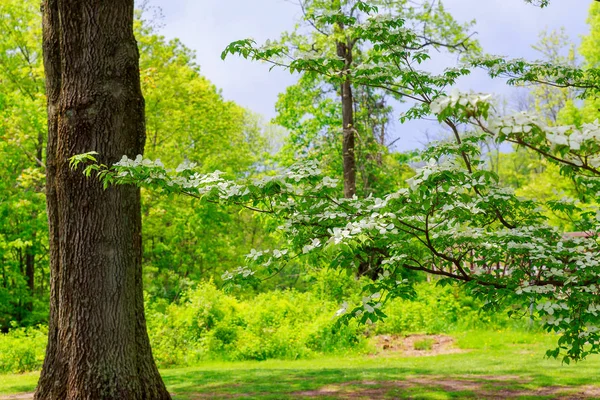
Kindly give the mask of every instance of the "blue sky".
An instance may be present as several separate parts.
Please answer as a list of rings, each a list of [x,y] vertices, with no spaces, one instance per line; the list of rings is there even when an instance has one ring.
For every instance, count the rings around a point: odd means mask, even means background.
[[[178,37],[189,47],[195,50],[203,74],[222,90],[223,96],[270,119],[274,116],[274,105],[278,94],[295,81],[288,72],[274,69],[269,73],[269,65],[228,57],[224,62],[220,58],[221,51],[232,41],[249,37],[261,42],[279,37],[282,31],[291,30],[302,14],[294,0],[151,0],[150,4],[161,8],[164,16],[161,33],[168,38]],[[475,19],[477,36],[486,52],[513,58],[522,57],[534,60],[539,57],[530,46],[537,42],[539,33],[546,29],[552,30],[564,27],[571,40],[579,43],[580,37],[589,30],[585,22],[591,0],[552,0],[549,7],[542,9],[527,4],[522,0],[445,0],[444,4],[457,20],[465,22]],[[423,132],[431,126],[421,123],[414,123],[402,126],[398,123],[393,126],[393,135],[402,137],[397,148],[403,150],[419,147],[423,140]],[[512,91],[501,81],[490,81],[482,74],[476,74],[460,83],[460,88],[501,94],[510,97]]]

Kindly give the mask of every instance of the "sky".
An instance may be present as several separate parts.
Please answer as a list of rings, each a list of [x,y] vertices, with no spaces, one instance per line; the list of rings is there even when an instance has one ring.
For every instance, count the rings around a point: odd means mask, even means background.
[[[295,0],[150,0],[150,5],[158,7],[162,10],[162,26],[160,33],[168,38],[179,38],[187,46],[195,51],[202,74],[220,88],[225,99],[234,101],[242,106],[262,115],[268,120],[276,116],[274,107],[278,94],[295,82],[295,77],[288,72],[276,69],[270,71],[267,64],[248,61],[230,55],[224,62],[220,57],[222,50],[232,41],[251,37],[260,43],[268,39],[277,39],[283,31],[291,31],[302,14]],[[552,0],[549,6],[543,9],[530,5],[521,0],[445,0],[444,5],[460,23],[476,19],[474,30],[485,52],[510,58],[524,58],[534,60],[541,56],[530,47],[537,42],[539,32],[563,28],[573,42],[579,43],[581,36],[589,31],[586,21],[587,13],[592,0]],[[406,150],[422,146],[425,131],[432,127],[426,123],[410,123],[405,126],[395,122],[392,126],[392,136],[402,138],[397,143],[396,150]],[[514,89],[508,88],[502,80],[491,81],[481,72],[459,82],[459,89],[496,93],[508,98],[514,95]]]

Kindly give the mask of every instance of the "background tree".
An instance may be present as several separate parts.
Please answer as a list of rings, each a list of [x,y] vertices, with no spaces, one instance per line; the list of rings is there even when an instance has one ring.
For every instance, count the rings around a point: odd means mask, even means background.
[[[600,38],[600,4],[595,2],[591,4],[587,22],[590,26],[590,33],[583,38],[579,51],[584,60],[582,65],[586,68],[598,68],[600,65],[600,49],[597,42]],[[589,96],[584,99],[583,104],[579,104],[575,101],[568,101],[559,114],[560,120],[564,123],[569,123],[579,125],[594,121],[598,118],[600,106],[600,99]]]
[[[423,117],[427,112],[426,105],[447,86],[454,84],[461,74],[466,74],[469,70],[451,69],[439,77],[416,68],[430,59],[430,51],[444,49],[450,52],[470,51],[475,55],[480,49],[466,32],[471,24],[459,25],[439,2],[410,3],[406,1],[382,2],[351,1],[340,2],[301,2],[305,23],[314,30],[309,35],[285,34],[281,41],[257,47],[252,40],[243,40],[232,43],[224,51],[222,57],[235,53],[247,58],[265,61],[303,74],[298,87],[288,91],[291,95],[305,99],[300,102],[279,98],[280,114],[278,121],[287,127],[300,129],[303,141],[297,144],[312,147],[316,145],[306,141],[323,135],[337,119],[337,127],[342,124],[343,137],[341,149],[342,171],[345,197],[350,198],[356,194],[357,154],[361,154],[360,167],[365,195],[373,192],[377,167],[383,167],[383,149],[381,142],[385,142],[385,129],[392,108],[384,106],[386,96],[400,102],[409,100],[414,106],[401,116],[401,120]],[[382,249],[365,249],[357,263],[358,273],[376,277],[380,270]],[[341,99],[333,102],[328,94],[334,92],[339,87]],[[381,174],[403,170],[396,165],[391,168],[380,170]],[[361,151],[354,148],[356,137],[361,138]],[[309,112],[318,110],[313,116]]]
[[[233,102],[224,100],[216,87],[202,75],[193,52],[177,40],[168,41],[157,33],[152,21],[146,19],[146,14],[138,13],[135,27],[141,53],[140,64],[143,91],[146,102],[146,128],[148,139],[146,154],[170,164],[178,164],[185,161],[196,164],[204,173],[219,169],[231,178],[264,173],[271,156],[265,133],[266,127],[257,116]],[[235,211],[210,204],[200,204],[193,198],[166,199],[146,190],[143,195],[143,235],[145,284],[151,299],[164,298],[170,301],[181,296],[186,289],[203,279],[220,280],[222,273],[243,263],[244,256],[254,247],[261,247],[263,241],[272,242],[264,225],[252,213]]]
[[[391,188],[377,181],[383,174],[397,172],[394,165],[389,171],[381,171],[383,159],[389,150],[388,124],[391,119],[391,100],[406,101],[408,92],[390,91],[374,80],[368,83],[362,78],[371,73],[376,76],[393,69],[397,77],[408,77],[416,59],[411,59],[411,53],[427,54],[430,49],[445,49],[449,51],[478,51],[478,45],[467,36],[471,23],[461,25],[455,21],[440,2],[376,1],[341,0],[337,1],[301,0],[299,4],[303,13],[302,23],[291,33],[284,33],[279,41],[266,43],[264,47],[256,47],[251,40],[233,42],[222,54],[233,53],[263,61],[301,73],[299,83],[289,88],[279,97],[276,122],[293,131],[288,148],[291,154],[314,153],[333,161],[331,154],[337,154],[339,159],[331,164],[344,178],[344,191],[346,198],[358,193],[363,195]],[[393,19],[399,23],[396,28],[412,34],[395,36],[397,53],[395,59],[379,57],[378,39],[366,33],[375,31],[375,22],[368,17],[375,9],[382,20]],[[361,175],[358,180],[363,184],[357,187],[357,174]]]
[[[1,300],[0,330],[6,330],[12,322],[21,325],[29,325],[43,322],[47,316],[45,303],[48,291],[47,228],[44,195],[44,174],[43,153],[46,137],[46,127],[44,114],[43,77],[41,54],[41,29],[35,22],[40,20],[34,3],[8,0],[0,3],[0,13],[3,17],[0,26],[0,83],[2,89],[0,96],[0,295]]]
[[[569,39],[564,30],[551,32],[541,32],[538,43],[531,47],[541,54],[544,60],[555,64],[566,65],[573,67],[577,67],[579,61],[575,46]],[[573,103],[577,96],[576,90],[572,88],[558,88],[547,85],[535,85],[531,87],[531,95],[535,101],[534,105],[535,111],[545,116],[549,121],[555,123],[558,121],[560,111],[569,103]]]
[[[507,153],[497,152],[494,156],[497,160],[497,172],[502,182],[516,189],[517,194],[544,202],[557,201],[566,196],[575,199],[589,205],[595,202],[594,198],[587,195],[585,189],[580,188],[577,182],[561,173],[558,167],[533,150],[523,147],[514,147],[513,152]],[[559,125],[574,124],[578,126],[585,122],[591,122],[597,118],[598,112],[593,107],[594,100],[588,97],[582,101],[578,98],[581,93],[580,89],[541,84],[534,80],[527,83],[527,96],[522,96],[518,111],[525,111],[535,113],[546,119],[549,125]],[[581,62],[574,44],[569,39],[563,30],[551,32],[541,32],[539,42],[532,47],[538,51],[544,61],[572,68],[581,68]],[[590,46],[590,41],[597,30],[599,21],[596,17],[598,4],[592,3],[588,20],[591,28],[590,34],[584,37],[580,49],[584,55],[587,66],[593,68],[594,45]],[[554,212],[550,207],[543,206],[550,223],[568,231],[574,229],[573,222],[563,214]],[[540,79],[552,79],[551,75]]]

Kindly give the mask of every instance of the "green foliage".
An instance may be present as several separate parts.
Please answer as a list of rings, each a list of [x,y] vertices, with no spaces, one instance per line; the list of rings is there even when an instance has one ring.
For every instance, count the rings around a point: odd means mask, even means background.
[[[352,300],[359,301],[362,287],[369,278],[358,278],[349,271],[343,271],[335,269],[323,268],[307,272],[305,279],[308,285],[308,290],[318,297],[319,299],[337,304],[341,304],[345,301]]]
[[[38,2],[7,0],[0,4],[3,21],[0,25],[0,178],[0,329],[6,330],[14,320],[23,327],[47,321],[48,275],[47,220],[44,195],[45,175],[44,167],[46,132],[46,118],[41,47],[41,24]],[[232,177],[247,175],[262,170],[269,161],[271,148],[263,134],[267,129],[258,116],[223,98],[218,89],[201,74],[192,51],[177,40],[168,41],[156,32],[155,24],[137,12],[135,27],[139,48],[143,91],[146,102],[147,152],[153,157],[172,162],[190,161],[199,164],[206,172],[219,168]],[[169,201],[146,191],[143,202],[145,283],[152,295],[172,300],[200,278],[220,277],[224,270],[239,265],[250,248],[273,243],[261,221],[250,214],[240,214],[212,206],[193,206],[189,200]],[[28,267],[33,270],[34,283],[29,282]]]
[[[433,283],[422,283],[416,286],[417,295],[413,301],[394,299],[383,308],[388,318],[370,327],[360,326],[354,321],[347,325],[339,325],[333,317],[340,299],[361,299],[361,284],[354,277],[324,269],[311,278],[310,291],[303,293],[292,290],[264,292],[248,300],[240,300],[217,289],[210,283],[204,283],[191,290],[176,303],[147,302],[149,331],[154,355],[160,365],[193,365],[204,360],[253,360],[311,358],[324,354],[357,353],[368,351],[367,341],[368,331],[372,334],[446,333],[476,328],[504,328],[529,329],[522,324],[507,317],[505,311],[499,313],[481,312],[481,303],[457,287],[445,287],[441,289]]]
[[[258,173],[268,162],[270,149],[264,133],[265,127],[259,117],[230,101],[225,100],[218,89],[201,74],[193,52],[178,40],[167,40],[156,32],[151,23],[142,14],[136,22],[136,33],[140,50],[140,69],[145,100],[147,137],[146,154],[170,163],[192,162],[205,173],[219,169],[232,178]],[[199,202],[192,199],[167,199],[144,190],[142,211],[143,221],[144,255],[143,259],[146,287],[151,296],[174,300],[181,296],[186,289],[202,279],[214,279],[218,282],[222,273],[243,263],[243,257],[251,248],[268,246],[275,242],[259,219],[251,214]]]
[[[600,35],[600,3],[594,1],[590,6],[589,16],[587,21],[590,26],[590,34],[583,37],[579,51],[584,58],[584,70],[591,74],[598,73],[600,65],[600,52],[597,45]],[[585,123],[591,123],[599,118],[600,100],[596,94],[592,92],[589,96],[585,96],[583,103],[574,101],[569,101],[559,113],[559,119],[561,123],[581,126]]]
[[[426,338],[414,342],[413,346],[414,350],[424,351],[428,351],[432,349],[433,347],[434,341],[435,340]]]
[[[452,286],[441,286],[434,283],[420,283],[415,286],[416,296],[412,300],[395,299],[386,304],[383,310],[388,317],[375,325],[374,330],[377,334],[418,333],[434,334],[447,333],[477,329],[492,329],[513,328],[519,330],[528,328],[524,321],[519,319],[512,319],[507,316],[507,310],[501,310],[494,312],[482,310],[483,305],[481,301],[467,294],[463,288]],[[539,326],[536,322],[533,326]]]
[[[41,47],[41,18],[38,2],[9,0],[0,3],[0,13],[3,17],[0,28],[0,330],[7,330],[13,320],[23,327],[47,321],[49,288],[47,221],[44,191],[45,180],[44,153],[47,131]],[[146,107],[147,154],[171,162],[189,161],[201,166],[204,171],[223,170],[231,177],[245,176],[264,170],[271,157],[271,148],[265,136],[269,128],[259,118],[231,101],[226,101],[216,87],[201,74],[192,51],[177,40],[167,40],[156,32],[155,23],[137,11],[135,24],[136,36],[140,51],[140,68]],[[212,205],[198,205],[186,200],[171,201],[146,191],[143,198],[144,273],[148,291],[154,296],[173,300],[196,281],[213,277],[218,280],[225,270],[240,265],[250,248],[270,245],[274,240],[260,220],[248,213],[241,214]],[[29,282],[28,269],[33,270],[33,282]]]
[[[0,333],[0,373],[20,373],[28,371],[34,371],[40,369],[44,358],[47,341],[47,328],[41,326],[36,328],[16,328],[5,334]]]
[[[321,299],[311,293],[302,293],[294,291],[278,291],[262,293],[249,300],[241,301],[218,290],[210,283],[203,283],[188,292],[179,302],[167,305],[162,311],[160,304],[148,303],[148,325],[154,355],[159,365],[190,365],[206,359],[263,360],[272,358],[287,359],[305,358],[324,353],[335,353],[364,348],[365,340],[361,328],[355,324],[337,327],[333,318],[335,304]]]
[[[0,268],[0,330],[6,330],[14,322],[23,325],[30,325],[44,322],[47,317],[48,265],[46,216],[44,192],[45,179],[43,165],[43,150],[46,137],[46,122],[44,88],[41,53],[41,23],[39,13],[39,3],[34,1],[7,0],[0,3],[0,14],[2,18],[0,25]]]
[[[483,327],[527,329],[523,325],[506,317],[506,313],[481,312],[481,303],[465,294],[464,290],[454,287],[439,288],[433,283],[421,283],[416,287],[417,295],[414,301],[393,300],[383,308],[389,318],[370,327],[360,326],[354,321],[347,325],[337,324],[334,315],[341,300],[360,299],[362,286],[354,277],[323,269],[311,278],[310,291],[302,293],[292,290],[265,292],[246,300],[240,300],[219,290],[211,283],[203,283],[190,290],[177,303],[147,302],[148,325],[154,355],[160,365],[193,365],[204,360],[254,360],[311,358],[325,354],[356,353],[368,351],[367,334],[405,334],[418,332],[445,333]]]
[[[516,332],[530,330],[528,326],[508,318],[504,310],[498,313],[481,312],[481,302],[469,296],[459,287],[439,287],[434,283],[421,282],[416,287],[416,295],[413,301],[394,299],[383,307],[388,318],[370,326],[359,325],[354,321],[347,325],[338,324],[334,316],[342,301],[353,300],[360,301],[362,282],[353,276],[326,269],[315,271],[308,280],[309,291],[281,290],[265,292],[247,299],[232,296],[216,288],[213,283],[202,283],[186,290],[183,297],[173,302],[146,294],[146,309],[148,329],[154,356],[161,367],[193,365],[211,360],[311,359],[336,354],[355,355],[370,352],[369,336],[377,334],[444,333],[460,334],[471,329],[512,329]],[[47,328],[16,328],[0,336],[0,372],[21,372],[39,369],[45,353]]]
[[[499,185],[498,175],[480,167],[486,165],[480,154],[480,143],[491,137],[500,142],[511,142],[534,150],[556,165],[591,196],[600,191],[600,150],[597,139],[600,126],[596,123],[574,126],[549,126],[538,116],[524,113],[500,117],[492,114],[487,95],[453,92],[449,95],[441,95],[426,103],[431,111],[454,132],[454,139],[431,144],[421,155],[427,161],[408,182],[410,186],[380,198],[336,198],[337,181],[323,174],[316,162],[304,162],[269,178],[232,181],[222,178],[219,173],[200,174],[191,165],[183,164],[174,171],[168,170],[161,163],[137,157],[134,161],[127,158],[108,168],[98,166],[104,182],[150,187],[165,193],[181,193],[207,201],[238,205],[268,215],[281,222],[279,229],[287,235],[287,247],[280,249],[253,251],[247,255],[248,264],[272,274],[294,259],[302,257],[317,265],[353,270],[365,264],[380,268],[377,279],[363,287],[365,294],[358,304],[345,304],[340,311],[343,323],[357,319],[363,323],[376,322],[386,316],[381,306],[391,299],[412,297],[414,289],[406,278],[406,271],[420,271],[463,282],[492,309],[515,303],[523,309],[534,303],[546,330],[562,333],[556,349],[548,352],[549,356],[578,360],[600,350],[600,339],[595,302],[600,289],[596,284],[600,266],[599,243],[592,237],[566,237],[558,230],[548,225],[539,205],[535,200],[521,198]],[[553,212],[562,213],[581,231],[596,232],[600,230],[597,207],[587,208],[566,199],[547,203]],[[222,276],[232,284],[259,279],[251,268],[241,267]],[[468,122],[480,128],[479,132],[461,132],[456,124]]]
[[[530,94],[534,100],[534,106],[536,113],[542,115],[548,119],[550,123],[555,122],[559,122],[559,115],[567,103],[572,103],[577,96],[577,92],[574,88],[568,87],[556,87],[549,85],[536,85],[530,88]],[[549,32],[542,32],[538,43],[532,47],[545,58],[544,59],[555,64],[564,65],[568,65],[572,67],[579,67],[579,61],[575,46],[569,39],[564,30]]]
[[[200,74],[200,67],[196,62],[194,52],[177,39],[167,40],[156,32],[151,23],[141,15],[136,22],[136,34],[140,51],[140,68],[142,79],[142,86],[146,107],[146,121],[147,137],[146,154],[153,158],[159,158],[171,164],[180,163],[186,160],[197,163],[206,172],[219,169],[233,176],[246,173],[262,160],[268,150],[262,136],[262,127],[257,117],[233,102],[225,100],[217,88],[207,79]]]
[[[222,59],[232,53],[242,57],[266,62],[301,74],[298,83],[289,87],[279,97],[276,107],[278,114],[274,121],[290,131],[286,144],[278,155],[281,166],[289,166],[300,157],[318,161],[330,177],[343,176],[342,156],[342,107],[340,83],[347,79],[352,85],[351,100],[353,104],[353,134],[358,140],[353,154],[356,160],[357,192],[359,196],[388,193],[403,185],[404,179],[410,169],[390,156],[389,124],[393,120],[391,102],[415,99],[414,93],[421,90],[414,82],[414,77],[419,76],[439,86],[452,83],[463,72],[450,71],[443,77],[433,77],[428,73],[416,70],[416,66],[429,58],[429,51],[443,49],[452,52],[477,54],[480,46],[467,34],[472,23],[458,24],[440,2],[416,4],[403,0],[366,2],[353,0],[344,0],[329,2],[318,0],[302,0],[299,4],[303,12],[302,22],[290,33],[285,32],[276,42],[267,41],[262,47],[250,39],[235,41],[222,52]],[[349,56],[344,60],[339,53],[340,45],[345,44]],[[406,115],[419,114],[420,107],[411,109]]]
[[[595,202],[584,190],[580,190],[570,177],[562,174],[560,168],[532,151],[522,147],[515,147],[511,153],[492,152],[487,156],[492,160],[490,169],[497,173],[501,184],[513,188],[516,195],[526,198],[536,200],[544,211],[543,213],[549,224],[565,231],[571,231],[576,230],[573,220],[563,213],[554,211],[548,202],[557,201],[566,198],[577,199],[584,208]]]

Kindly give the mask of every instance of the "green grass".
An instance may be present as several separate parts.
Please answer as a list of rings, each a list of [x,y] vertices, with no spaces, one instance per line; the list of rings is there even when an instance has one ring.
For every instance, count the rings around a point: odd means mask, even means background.
[[[586,386],[588,398],[600,398],[600,389],[591,387],[600,383],[600,357],[595,356],[575,365],[561,365],[560,361],[544,359],[545,350],[551,346],[554,338],[549,335],[518,332],[470,332],[457,335],[457,343],[462,348],[471,350],[461,353],[424,357],[402,357],[391,354],[357,357],[337,357],[292,361],[271,360],[260,362],[209,362],[197,367],[161,370],[164,379],[175,399],[228,398],[242,396],[252,399],[285,399],[314,397],[321,399],[360,398],[477,399],[494,395],[498,398],[553,399],[571,394],[572,398],[584,398],[576,392]],[[39,374],[32,373],[21,375],[0,375],[0,395],[33,390]]]
[[[37,383],[39,376],[39,372],[31,372],[22,374],[0,375],[0,396],[2,395],[33,391]]]
[[[416,350],[430,350],[433,348],[434,340],[430,339],[421,339],[423,340],[416,341],[413,346],[415,351]]]

